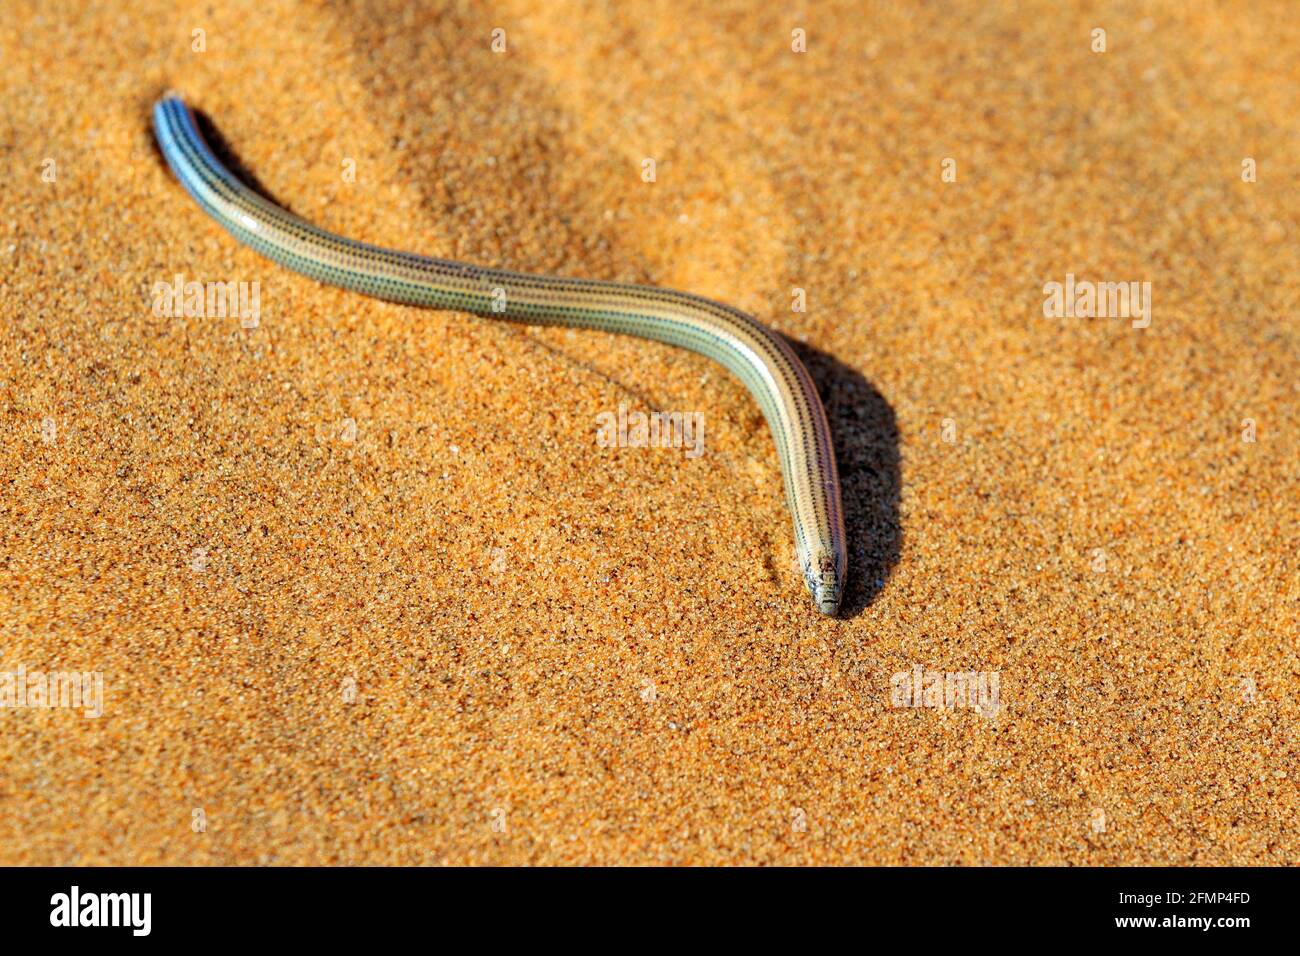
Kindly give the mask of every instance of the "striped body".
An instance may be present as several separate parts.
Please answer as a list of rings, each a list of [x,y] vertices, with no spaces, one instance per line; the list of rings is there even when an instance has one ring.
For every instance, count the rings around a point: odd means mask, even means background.
[[[394,251],[346,239],[314,226],[269,202],[234,177],[211,152],[181,98],[169,94],[154,106],[154,132],[171,169],[198,204],[238,240],[279,263],[312,278],[389,301],[425,307],[457,310],[493,318],[612,331],[677,345],[716,360],[736,375],[756,398],[774,435],[795,532],[797,555],[815,604],[826,615],[838,612],[847,565],[838,476],[826,415],[808,372],[784,340],[741,311],[687,293],[612,282],[527,275]]]

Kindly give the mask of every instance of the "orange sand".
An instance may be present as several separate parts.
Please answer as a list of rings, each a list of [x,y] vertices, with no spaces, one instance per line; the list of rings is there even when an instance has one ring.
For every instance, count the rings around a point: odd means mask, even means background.
[[[106,713],[0,709],[0,863],[1296,863],[1297,853],[1300,447],[1300,190],[1300,25],[1288,3],[896,6],[636,3],[363,3],[119,4],[6,0],[0,27],[0,474],[0,669],[103,671]],[[836,429],[853,548],[848,615],[820,619],[797,578],[775,453],[756,408],[740,385],[698,356],[594,333],[528,329],[384,304],[311,283],[236,245],[183,194],[151,145],[147,111],[168,87],[183,91],[265,189],[295,211],[348,236],[485,264],[681,287],[744,307],[804,344]],[[707,454],[596,447],[596,415],[619,406],[704,412]],[[998,672],[1001,708],[991,720],[969,710],[891,708],[891,675],[913,667]],[[1150,281],[1153,321],[1044,318],[1042,286],[1069,274],[1096,281]],[[261,322],[153,316],[151,287],[178,274],[201,281],[260,281]],[[807,29],[807,53],[790,51],[792,28]],[[1091,51],[1092,28],[1107,29],[1107,52]]]

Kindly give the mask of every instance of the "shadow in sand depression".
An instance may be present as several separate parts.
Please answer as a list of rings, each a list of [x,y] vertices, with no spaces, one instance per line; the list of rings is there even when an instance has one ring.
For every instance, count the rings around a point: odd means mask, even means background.
[[[787,337],[816,383],[826,409],[836,451],[844,507],[849,567],[847,587],[841,608],[841,617],[852,618],[869,606],[883,589],[901,551],[901,527],[898,510],[901,485],[899,439],[894,410],[861,373],[826,353]]]
[[[292,214],[294,208],[269,190],[243,161],[210,117],[203,111],[187,101],[191,114],[200,133],[214,154],[232,173],[257,194]],[[153,128],[152,108],[168,91],[161,90],[149,100],[149,129],[147,140],[150,148],[160,166],[166,168],[168,164]]]
[[[274,194],[263,184],[243,161],[212,120],[205,112],[190,105],[191,114],[199,131],[216,157],[237,177],[257,194],[288,212],[293,213],[293,207]],[[155,143],[155,148],[161,157],[161,151]]]

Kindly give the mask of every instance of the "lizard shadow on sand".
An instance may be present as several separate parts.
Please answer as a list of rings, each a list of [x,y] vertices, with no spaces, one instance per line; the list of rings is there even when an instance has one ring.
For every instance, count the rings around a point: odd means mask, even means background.
[[[199,132],[215,156],[242,182],[260,196],[292,214],[294,208],[270,191],[241,159],[239,155],[205,112],[187,103]],[[167,160],[151,127],[147,141],[159,165],[167,167]]]
[[[900,555],[902,539],[899,506],[901,483],[899,436],[894,411],[881,394],[860,372],[828,354],[787,336],[787,340],[807,367],[816,384],[826,410],[835,447],[842,492],[850,572],[839,615],[844,618],[856,617],[878,597]]]

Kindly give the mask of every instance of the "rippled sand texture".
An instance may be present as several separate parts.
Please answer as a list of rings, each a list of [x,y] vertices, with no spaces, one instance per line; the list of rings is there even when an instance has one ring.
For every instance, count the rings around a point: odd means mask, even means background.
[[[0,670],[101,672],[105,710],[0,709],[0,863],[1297,863],[1300,426],[1300,190],[1300,24],[1284,4],[1153,4],[902,6],[631,3],[428,2],[180,4],[6,2],[0,25]],[[817,616],[797,576],[775,450],[742,386],[699,357],[651,344],[395,307],[313,284],[234,244],[180,190],[151,144],[147,111],[165,89],[179,88],[220,133],[220,148],[283,205],[349,237],[487,264],[684,288],[744,307],[802,344],[836,431],[853,559],[846,617]],[[703,413],[707,453],[597,446],[597,416],[618,406]],[[176,277],[260,284],[260,320],[153,315],[152,288]],[[1044,316],[1045,284],[1149,281],[1151,320]],[[914,669],[995,676],[998,709],[895,706],[894,676]]]

